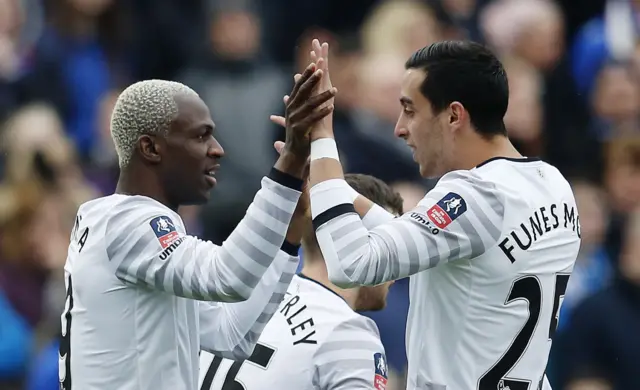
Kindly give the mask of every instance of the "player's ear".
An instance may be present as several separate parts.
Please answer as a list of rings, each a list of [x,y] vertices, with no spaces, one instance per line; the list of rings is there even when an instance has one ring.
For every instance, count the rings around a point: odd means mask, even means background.
[[[455,101],[450,104],[449,109],[449,124],[458,127],[461,125],[462,121],[465,117],[465,111],[464,106],[459,102]]]
[[[161,159],[160,154],[160,146],[157,141],[157,137],[150,135],[142,135],[138,140],[138,145],[139,151],[143,160],[156,164],[160,162]]]

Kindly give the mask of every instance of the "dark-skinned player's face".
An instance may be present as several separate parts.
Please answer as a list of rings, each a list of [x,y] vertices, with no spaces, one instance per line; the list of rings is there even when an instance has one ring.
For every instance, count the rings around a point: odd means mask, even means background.
[[[224,156],[224,151],[213,135],[215,127],[208,108],[199,97],[183,95],[176,98],[179,114],[172,124],[163,145],[160,166],[164,189],[173,204],[180,205],[190,205],[206,203],[210,196],[210,191],[216,184],[215,173],[219,167],[219,159]]]

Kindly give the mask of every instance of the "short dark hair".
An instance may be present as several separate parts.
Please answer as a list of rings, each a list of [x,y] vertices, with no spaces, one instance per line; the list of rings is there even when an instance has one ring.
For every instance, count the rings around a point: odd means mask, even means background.
[[[350,174],[345,174],[345,179],[350,186],[360,194],[382,207],[390,210],[399,215],[403,213],[403,201],[402,197],[383,181],[375,177],[369,175],[352,173]]]
[[[444,41],[435,43],[418,50],[405,63],[405,69],[421,69],[425,71],[426,77],[420,89],[422,94],[429,100],[435,113],[439,113],[454,101],[460,102],[469,113],[471,123],[479,133],[489,137],[495,135],[507,135],[503,119],[507,110],[509,95],[509,90],[507,76],[502,64],[494,54],[484,46],[478,43],[470,41]]]

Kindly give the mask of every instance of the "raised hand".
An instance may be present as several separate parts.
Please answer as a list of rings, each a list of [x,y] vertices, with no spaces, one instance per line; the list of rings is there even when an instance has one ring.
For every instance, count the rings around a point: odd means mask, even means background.
[[[317,87],[319,93],[328,90],[329,90],[333,87],[330,79],[329,70],[329,44],[325,42],[321,44],[317,38],[312,41],[312,49],[310,52],[310,58],[312,62],[316,64],[317,68],[323,71],[323,76],[320,82]],[[329,103],[332,104],[333,102],[333,98]]]
[[[278,117],[277,122],[272,115],[273,121],[284,126],[286,130],[286,139],[275,168],[300,178],[307,176],[307,161],[310,150],[310,132],[313,126],[332,112],[334,108],[332,104],[325,104],[335,96],[337,90],[333,88],[314,95],[315,90],[323,75],[323,71],[317,68],[316,63],[311,63],[306,69],[302,75],[298,74],[294,77],[295,84],[290,96],[285,96],[285,117]]]
[[[312,50],[310,54],[311,61],[316,63],[317,68],[323,71],[323,76],[317,87],[318,92],[322,92],[333,88],[330,78],[329,71],[329,44],[325,42],[321,44],[317,38],[312,41]],[[333,137],[333,129],[332,125],[333,121],[333,115],[330,114],[325,117],[315,125],[313,127],[310,136],[310,140],[327,137]],[[334,99],[332,99],[326,104],[333,104]]]
[[[312,42],[312,49],[310,53],[311,62],[316,65],[316,69],[322,71],[322,76],[319,83],[315,87],[315,92],[320,93],[332,90],[338,92],[332,85],[329,74],[329,45],[327,42],[320,44],[319,40],[315,39]],[[311,128],[313,129],[310,140],[329,136],[333,136],[332,126],[333,114],[333,109],[328,113]],[[286,117],[275,115],[271,115],[270,120],[274,123],[286,128]],[[325,107],[333,106],[334,99],[333,97],[326,101]],[[302,75],[297,74],[293,77],[296,83],[301,79]],[[287,94],[283,100],[286,107],[290,98]]]
[[[296,75],[295,80],[295,84],[290,96],[285,97],[285,106],[286,104],[284,123],[286,130],[286,137],[283,153],[292,153],[298,157],[306,159],[309,154],[309,133],[313,125],[314,125],[332,112],[334,108],[333,104],[327,102],[333,99],[337,91],[335,88],[330,88],[315,94],[317,88],[323,77],[324,71],[318,68],[317,64],[311,63],[306,69],[302,75]]]

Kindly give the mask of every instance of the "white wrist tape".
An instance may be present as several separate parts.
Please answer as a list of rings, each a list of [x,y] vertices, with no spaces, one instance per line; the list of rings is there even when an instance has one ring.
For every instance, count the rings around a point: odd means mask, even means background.
[[[330,138],[321,138],[311,142],[310,159],[312,161],[323,158],[330,158],[339,161],[339,156],[338,152],[337,145],[334,139]]]

